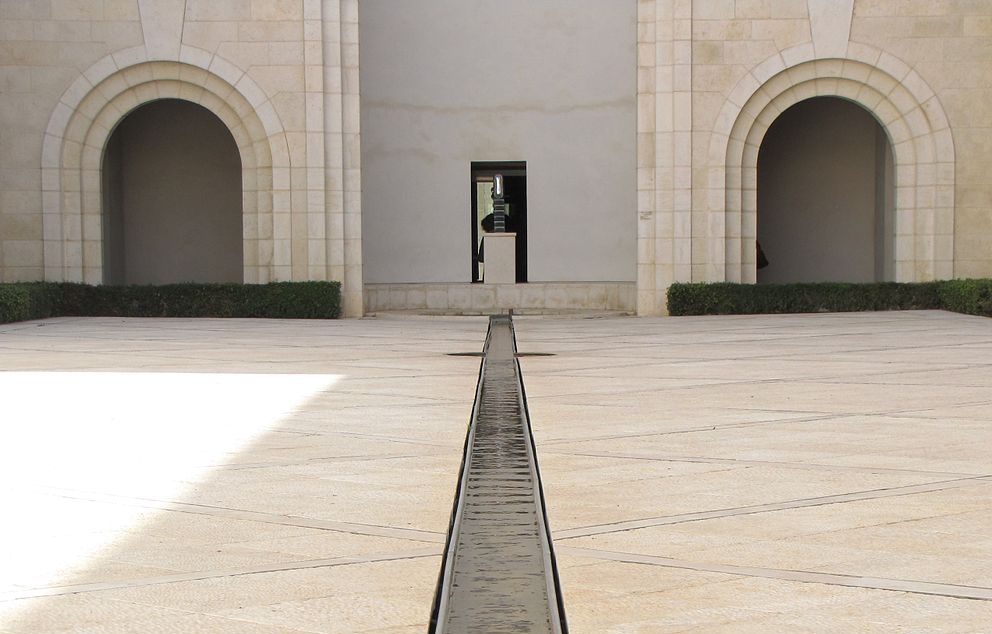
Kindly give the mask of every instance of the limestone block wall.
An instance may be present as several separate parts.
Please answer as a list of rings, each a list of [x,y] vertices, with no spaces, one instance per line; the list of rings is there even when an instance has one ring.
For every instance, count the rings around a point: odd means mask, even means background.
[[[464,315],[482,315],[513,310],[515,314],[560,314],[597,312],[631,314],[635,305],[635,284],[631,282],[559,282],[553,283],[503,284],[450,283],[446,284],[382,284],[370,283],[365,285],[366,312],[372,314],[382,311],[410,311],[429,314]]]
[[[954,209],[953,216],[941,215],[935,228],[938,249],[952,249],[945,243],[953,237],[953,277],[986,277],[992,275],[992,168],[992,6],[983,2],[925,2],[909,8],[905,3],[890,0],[858,0],[851,29],[851,40],[871,43],[909,65],[930,88],[944,111],[954,141],[953,192],[938,190],[933,193],[935,207]],[[938,158],[937,168],[950,170],[951,166]]]
[[[636,247],[616,241],[610,254],[627,267],[636,257],[636,302],[638,314],[665,314],[665,290],[673,281],[755,281],[754,249],[757,221],[757,154],[767,129],[781,112],[804,99],[828,95],[856,103],[876,118],[892,148],[891,235],[886,236],[886,275],[898,281],[992,275],[992,9],[988,2],[972,0],[636,0],[636,19],[629,3],[588,2],[611,19],[636,20],[636,87],[630,96],[609,94],[625,108],[636,98],[636,150],[627,139],[614,146],[636,154],[636,182],[610,199],[623,233],[636,226]],[[101,161],[109,134],[132,109],[159,98],[185,99],[209,109],[230,130],[241,155],[244,281],[335,279],[343,281],[345,315],[363,312],[362,160],[359,0],[0,0],[0,280],[103,280]],[[557,246],[547,252],[545,281],[556,284],[576,272],[553,269]],[[580,102],[568,88],[554,95],[555,110],[567,111]],[[598,104],[594,81],[582,81],[583,100]],[[518,67],[529,69],[527,55],[513,51]],[[603,277],[630,282],[633,272]],[[612,31],[632,38],[632,28]]]
[[[137,4],[134,0],[113,2],[62,2],[40,1],[4,2],[0,8],[0,131],[0,272],[4,281],[43,279],[46,265],[43,247],[42,185],[41,159],[42,142],[50,116],[66,90],[78,77],[81,71],[113,52],[142,44],[142,36]]]
[[[988,180],[980,176],[989,172],[989,91],[992,87],[992,51],[990,7],[984,3],[883,0],[711,0],[639,0],[638,9],[638,313],[664,314],[664,291],[672,281],[755,281],[756,158],[765,131],[781,112],[798,101],[818,96],[835,96],[858,103],[878,120],[892,145],[895,177],[892,278],[904,281],[992,274]]]
[[[357,0],[11,0],[0,5],[0,83],[0,266],[4,280],[52,279],[103,282],[100,173],[103,149],[109,134],[130,110],[155,99],[179,98],[205,106],[225,123],[236,140],[242,160],[244,264],[244,281],[338,279],[345,283],[345,314],[361,314],[360,160],[359,156]]]

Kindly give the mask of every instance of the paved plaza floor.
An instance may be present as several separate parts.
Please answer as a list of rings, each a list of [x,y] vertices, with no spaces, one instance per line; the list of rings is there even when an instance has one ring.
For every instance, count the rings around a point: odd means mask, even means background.
[[[0,632],[9,634],[152,632],[268,634],[426,632],[480,359],[456,354],[481,351],[487,325],[485,318],[390,317],[328,321],[65,318],[0,325],[0,544]],[[941,312],[909,312],[682,318],[515,318],[519,352],[551,354],[521,360],[571,633],[992,633],[992,320]]]

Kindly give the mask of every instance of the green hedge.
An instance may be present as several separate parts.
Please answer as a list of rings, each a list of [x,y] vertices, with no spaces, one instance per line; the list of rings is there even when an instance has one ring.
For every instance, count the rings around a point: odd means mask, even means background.
[[[0,284],[0,323],[7,323],[49,317],[59,313],[60,302],[57,284],[36,283],[20,283]]]
[[[670,315],[758,314],[933,309],[941,309],[977,315],[992,316],[992,280],[955,280],[920,283],[872,283],[864,284],[842,283],[752,284],[718,283],[676,283],[668,289],[668,307]]]
[[[70,283],[38,283],[0,284],[0,323],[59,316],[181,317],[311,318],[326,319],[339,317],[341,309],[340,284],[336,282],[279,282],[267,284],[177,284],[157,286],[94,286]]]
[[[939,292],[942,305],[944,309],[967,314],[987,316],[992,317],[992,279],[962,279],[958,280],[951,280],[941,283]]]
[[[6,323],[31,319],[32,315],[29,306],[29,296],[27,290],[14,285],[6,284],[0,286],[0,323]]]
[[[340,317],[340,284],[336,282],[281,282],[266,284],[180,284],[157,286],[93,286],[80,284],[35,282],[0,284],[0,324],[58,316],[306,318],[325,319]],[[992,317],[992,279],[963,279],[924,283],[816,283],[765,285],[722,283],[675,283],[668,289],[668,308],[671,315],[753,314],[935,309]]]

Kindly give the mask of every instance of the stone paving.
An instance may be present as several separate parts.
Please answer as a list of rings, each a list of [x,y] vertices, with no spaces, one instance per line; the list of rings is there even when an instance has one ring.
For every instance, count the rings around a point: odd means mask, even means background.
[[[0,326],[0,473],[5,521],[0,529],[0,633],[188,632],[265,634],[426,631],[480,359],[449,354],[482,350],[485,318],[384,318],[340,321],[57,319]],[[516,318],[519,351],[554,355],[521,359],[571,632],[576,633],[925,632],[975,634],[992,632],[992,320],[940,312],[646,319]]]

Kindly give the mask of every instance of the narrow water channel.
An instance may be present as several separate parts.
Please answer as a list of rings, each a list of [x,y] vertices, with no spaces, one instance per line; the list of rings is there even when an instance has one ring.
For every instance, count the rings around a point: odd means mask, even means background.
[[[544,512],[538,471],[527,414],[510,317],[491,317],[489,332],[452,523],[437,594],[431,631],[435,634],[565,633],[566,629],[554,569],[554,559]]]

